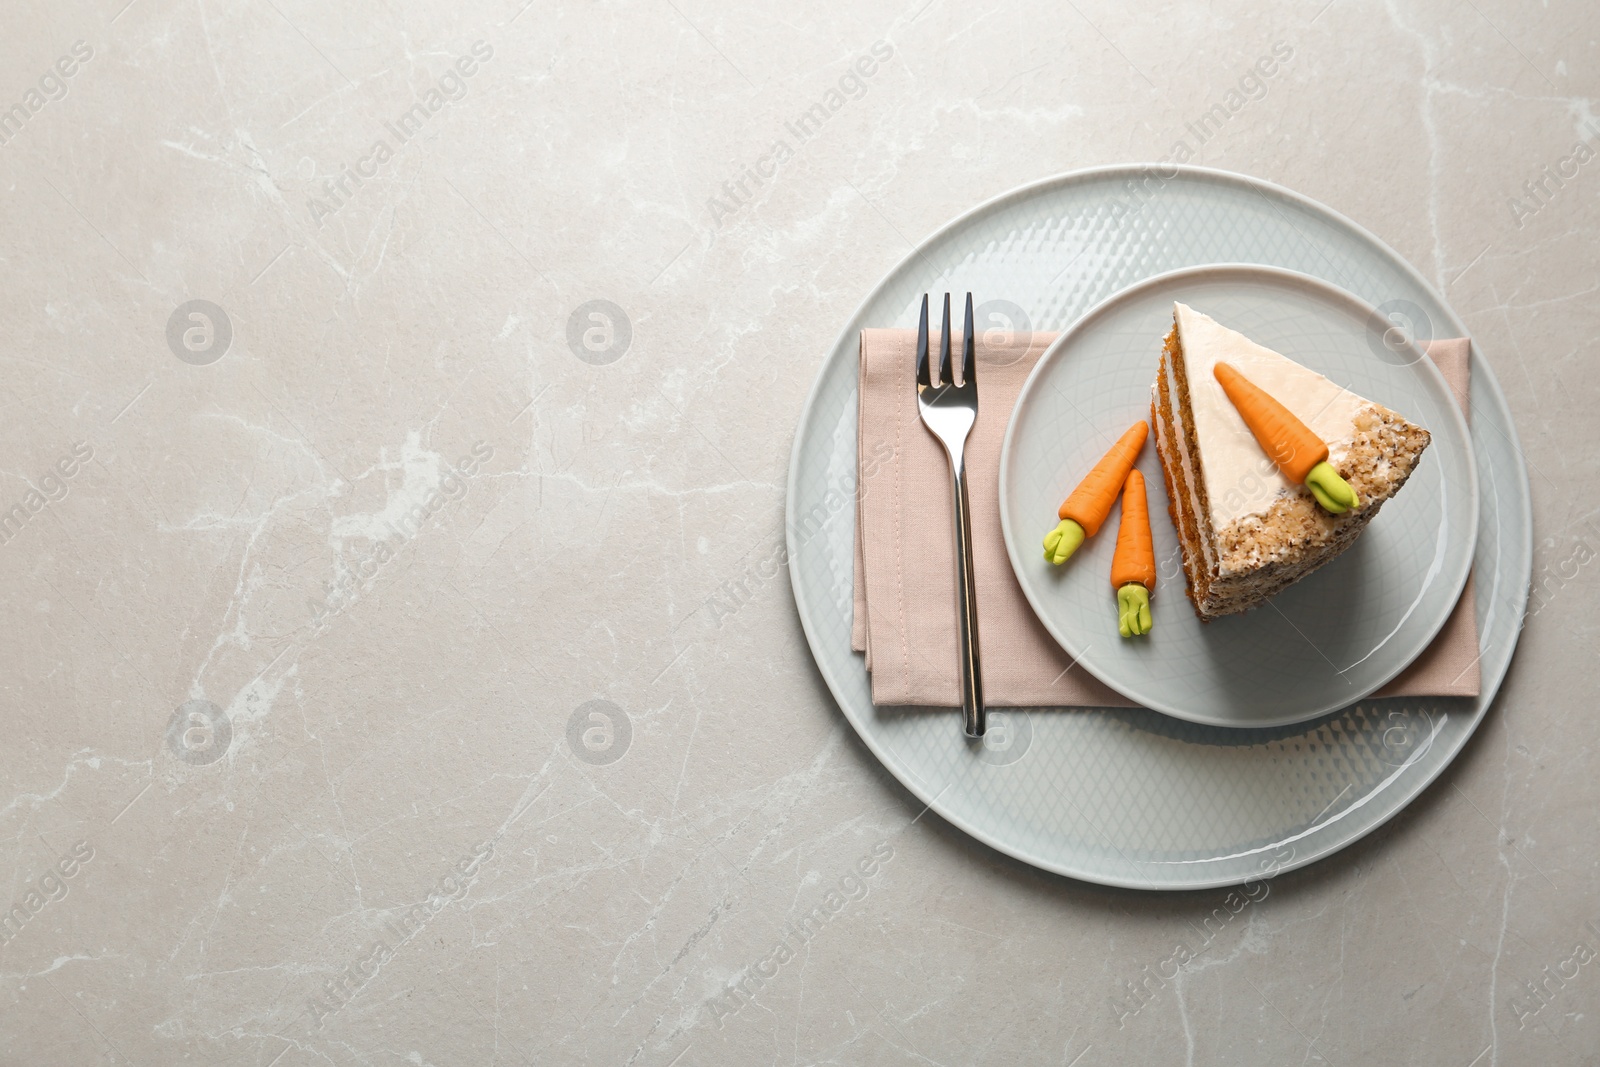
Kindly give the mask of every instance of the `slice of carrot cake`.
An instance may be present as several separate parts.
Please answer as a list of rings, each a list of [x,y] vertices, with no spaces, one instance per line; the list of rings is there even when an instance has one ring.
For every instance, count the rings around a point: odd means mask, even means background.
[[[1406,481],[1431,439],[1426,429],[1178,302],[1152,393],[1152,420],[1172,518],[1181,543],[1187,591],[1202,621],[1252,608],[1340,555]]]

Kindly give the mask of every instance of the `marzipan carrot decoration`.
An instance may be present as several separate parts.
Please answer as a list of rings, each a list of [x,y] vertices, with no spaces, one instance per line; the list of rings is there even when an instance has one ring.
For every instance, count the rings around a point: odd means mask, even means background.
[[[1122,497],[1122,509],[1116,546],[1111,569],[1111,583],[1117,594],[1120,635],[1125,638],[1149,633],[1153,626],[1149,598],[1156,581],[1155,558],[1143,475],[1135,469],[1128,474]]]
[[[1148,424],[1142,419],[1129,429],[1096,464],[1058,509],[1059,524],[1044,539],[1045,559],[1053,564],[1064,563],[1087,538],[1095,534],[1108,516],[1140,452],[1148,434]]]
[[[1323,508],[1333,514],[1341,514],[1359,505],[1357,494],[1327,461],[1330,449],[1304,423],[1277,400],[1244,377],[1237,369],[1224,361],[1214,365],[1214,375],[1260,445],[1287,478],[1306,485]]]

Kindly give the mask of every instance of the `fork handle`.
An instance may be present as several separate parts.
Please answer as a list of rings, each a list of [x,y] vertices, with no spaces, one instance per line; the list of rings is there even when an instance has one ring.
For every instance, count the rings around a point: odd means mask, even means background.
[[[966,470],[963,455],[952,455],[955,536],[956,541],[957,592],[962,682],[962,702],[965,732],[970,737],[982,737],[986,730],[986,715],[983,696],[971,527]]]

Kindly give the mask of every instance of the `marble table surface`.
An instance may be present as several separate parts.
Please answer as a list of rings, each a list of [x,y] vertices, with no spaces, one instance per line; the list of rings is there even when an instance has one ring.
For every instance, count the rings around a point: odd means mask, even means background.
[[[680,0],[618,3],[13,0],[0,39],[0,564],[5,742],[0,748],[0,835],[9,911],[0,927],[0,1064],[525,1064],[1591,1065],[1600,1062],[1600,878],[1594,665],[1600,652],[1600,434],[1592,338],[1600,279],[1600,12],[1583,0],[1184,2],[725,4]],[[1201,960],[1174,967],[1172,949],[1226,894],[1113,891],[1037,872],[927,816],[854,737],[813,667],[785,577],[745,585],[736,613],[711,607],[780,537],[792,430],[823,354],[862,296],[915,243],[970,206],[1023,182],[1084,166],[1161,158],[1184,139],[1199,163],[1280,182],[1355,218],[1411,260],[1464,317],[1511,398],[1533,485],[1535,604],[1501,695],[1457,762],[1401,816],[1345,852],[1277,879]],[[818,934],[777,953],[794,921],[836,892],[846,904]],[[1229,117],[1197,134],[1193,121],[1221,102]]]

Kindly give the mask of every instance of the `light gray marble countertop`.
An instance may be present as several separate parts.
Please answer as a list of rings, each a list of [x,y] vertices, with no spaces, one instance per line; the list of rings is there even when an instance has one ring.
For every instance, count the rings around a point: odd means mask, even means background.
[[[1600,14],[1584,0],[1120,4],[719,5],[696,0],[595,4],[478,0],[449,4],[16,0],[0,37],[0,399],[0,566],[5,724],[0,793],[9,914],[0,948],[0,1064],[864,1064],[1593,1065],[1600,1056],[1600,780],[1595,776],[1600,457],[1593,344],[1600,277]],[[765,583],[731,619],[703,609],[748,556],[780,538],[791,433],[822,355],[861,297],[914,243],[969,206],[1029,180],[1088,165],[1159,158],[1185,138],[1196,162],[1271,179],[1347,213],[1413,261],[1468,322],[1512,400],[1532,477],[1538,600],[1498,702],[1453,767],[1392,824],[1336,856],[1280,878],[1202,960],[1174,973],[1162,961],[1223,895],[1117,892],[1035,872],[926,817],[848,728],[813,666],[785,581]],[[855,901],[742,1006],[725,991],[878,838],[893,840]],[[578,758],[568,722],[594,699],[620,710],[609,764]],[[1233,92],[1232,118],[1201,141],[1188,124]],[[1293,55],[1269,81],[1248,73],[1279,42]],[[833,91],[843,98],[814,129],[794,123]]]

